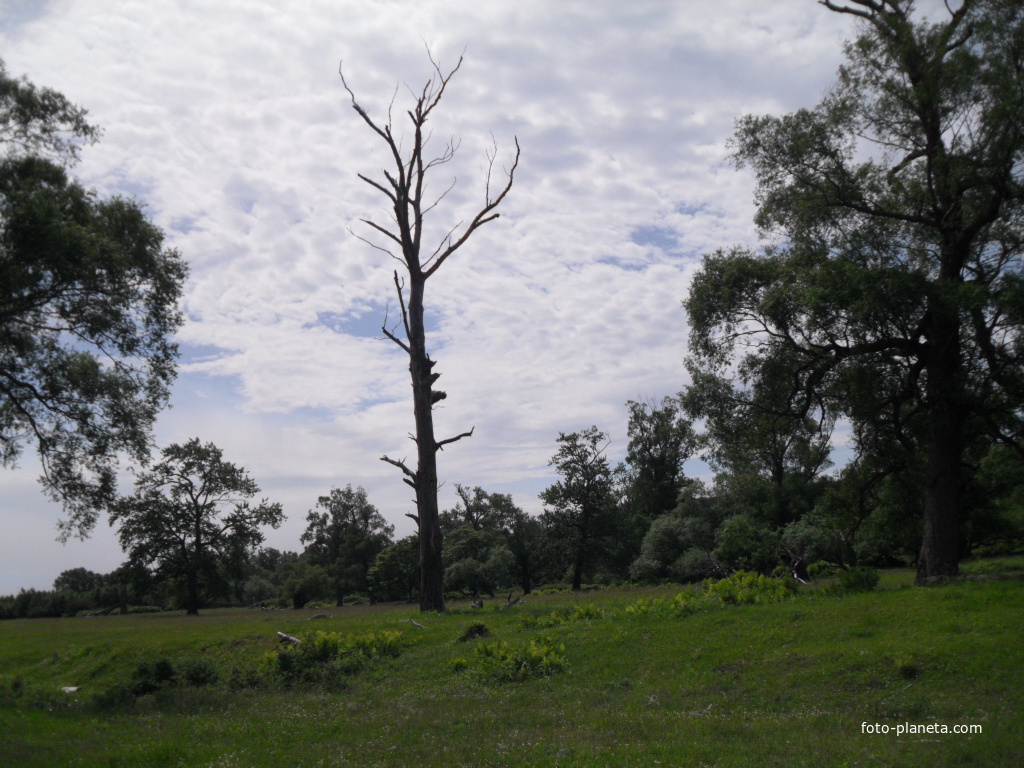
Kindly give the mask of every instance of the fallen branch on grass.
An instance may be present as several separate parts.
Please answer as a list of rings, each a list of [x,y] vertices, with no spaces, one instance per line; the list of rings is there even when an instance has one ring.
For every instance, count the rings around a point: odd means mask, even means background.
[[[513,600],[512,597],[512,593],[510,592],[505,605],[498,608],[499,611],[522,603],[525,596],[525,593],[521,595]]]

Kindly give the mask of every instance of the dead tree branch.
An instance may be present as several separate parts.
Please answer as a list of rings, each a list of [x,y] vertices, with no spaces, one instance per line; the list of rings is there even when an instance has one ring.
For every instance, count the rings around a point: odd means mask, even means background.
[[[404,280],[395,269],[394,282],[402,315],[403,338],[385,321],[381,331],[408,355],[416,426],[417,470],[385,455],[380,459],[401,469],[404,482],[415,489],[417,515],[408,515],[417,521],[420,545],[422,610],[444,610],[442,541],[437,500],[438,484],[436,455],[444,446],[473,435],[473,429],[443,440],[435,441],[432,410],[448,394],[432,389],[440,374],[432,370],[436,362],[427,354],[424,295],[426,280],[483,225],[498,218],[497,209],[511,189],[521,154],[518,139],[505,182],[497,194],[492,194],[492,183],[498,155],[496,144],[488,153],[483,205],[464,227],[462,222],[448,229],[429,258],[421,259],[425,215],[435,210],[455,185],[455,180],[435,199],[424,204],[427,172],[451,162],[461,143],[452,137],[437,156],[429,157],[426,149],[432,135],[426,125],[463,60],[461,56],[455,66],[446,73],[428,50],[433,73],[419,91],[409,90],[413,103],[405,113],[410,122],[411,134],[406,141],[396,135],[392,117],[395,98],[394,93],[384,121],[375,120],[359,102],[339,63],[339,76],[353,108],[363,122],[384,142],[390,155],[389,168],[381,168],[382,179],[358,174],[358,178],[388,200],[390,222],[380,224],[368,219],[361,220],[395,250],[362,238],[358,238],[404,264]]]

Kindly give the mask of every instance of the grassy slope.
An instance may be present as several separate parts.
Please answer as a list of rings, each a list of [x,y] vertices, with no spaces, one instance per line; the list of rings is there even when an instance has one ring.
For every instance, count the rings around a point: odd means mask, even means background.
[[[1024,667],[1024,580],[968,582],[924,589],[910,588],[910,572],[885,573],[880,591],[838,598],[804,595],[781,604],[723,608],[688,618],[627,615],[624,608],[642,596],[675,594],[676,590],[607,591],[577,598],[603,607],[604,617],[539,628],[523,618],[543,617],[578,600],[565,594],[539,597],[505,612],[454,610],[449,615],[424,617],[407,608],[334,609],[335,619],[307,623],[306,612],[211,611],[195,619],[161,614],[86,620],[37,620],[0,623],[0,760],[0,766],[670,766],[1024,766],[1024,690],[1019,680]],[[207,658],[226,675],[232,665],[248,666],[275,646],[276,631],[301,634],[316,628],[355,633],[371,629],[400,629],[409,643],[402,655],[349,678],[343,690],[189,688],[142,698],[133,708],[104,710],[90,704],[90,695],[126,678],[139,657]],[[520,683],[489,684],[470,672],[452,673],[453,658],[472,657],[473,644],[456,640],[467,625],[482,619],[495,639],[522,642],[541,635],[566,645],[564,673]],[[982,724],[982,735],[864,735],[861,722]],[[82,685],[78,695],[56,693],[64,685]],[[411,626],[411,617],[427,625],[426,631]],[[20,676],[23,693],[9,693]]]

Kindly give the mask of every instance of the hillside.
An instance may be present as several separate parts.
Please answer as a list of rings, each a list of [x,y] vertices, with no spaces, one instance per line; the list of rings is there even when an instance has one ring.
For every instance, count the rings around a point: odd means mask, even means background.
[[[1007,766],[1024,764],[1021,617],[1024,613],[1020,560],[974,566],[975,580],[914,589],[910,571],[887,571],[873,592],[829,594],[819,586],[771,604],[723,605],[707,601],[702,591],[667,587],[535,596],[501,611],[498,599],[478,611],[458,604],[446,615],[422,615],[405,606],[328,609],[333,618],[310,620],[318,611],[224,610],[187,618],[180,614],[0,622],[0,766],[669,766]],[[305,654],[280,649],[277,632],[304,637]],[[927,733],[937,726],[981,725],[981,734]],[[864,733],[864,723],[890,726],[889,734]],[[908,724],[924,732],[895,736],[896,726]],[[1004,572],[997,578],[980,578],[983,570]]]

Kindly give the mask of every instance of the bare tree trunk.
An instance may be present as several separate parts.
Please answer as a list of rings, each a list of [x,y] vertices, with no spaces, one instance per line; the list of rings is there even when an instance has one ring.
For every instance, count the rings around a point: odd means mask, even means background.
[[[410,270],[409,329],[410,370],[413,394],[417,449],[417,466],[415,481],[420,554],[420,611],[442,611],[446,609],[443,585],[442,536],[437,498],[437,450],[433,422],[433,407],[435,396],[432,385],[438,376],[432,373],[433,363],[426,352],[423,298],[425,279],[421,272]]]
[[[387,247],[365,240],[372,246],[404,264],[408,278],[408,286],[394,272],[394,281],[401,311],[401,327],[388,328],[386,319],[381,331],[407,353],[412,386],[418,463],[414,472],[402,461],[383,456],[382,460],[399,468],[405,476],[404,481],[415,489],[417,514],[411,515],[418,523],[420,554],[420,607],[422,611],[445,611],[443,583],[442,536],[439,523],[437,453],[443,446],[472,435],[473,430],[439,441],[435,438],[432,414],[434,404],[447,396],[444,392],[434,391],[432,386],[440,374],[432,371],[434,364],[426,350],[424,319],[424,293],[426,281],[437,271],[446,259],[463,245],[477,228],[499,217],[496,209],[511,188],[519,157],[518,141],[514,160],[507,174],[507,182],[498,194],[492,197],[490,183],[495,155],[490,153],[484,204],[464,229],[457,225],[449,231],[426,259],[421,258],[424,215],[441,202],[447,192],[424,204],[425,179],[429,169],[450,162],[457,146],[450,141],[436,158],[426,159],[424,153],[427,139],[423,131],[431,113],[440,101],[448,82],[461,65],[462,59],[445,75],[431,57],[434,72],[407,113],[414,130],[410,151],[404,156],[400,139],[395,138],[389,110],[387,122],[380,125],[360,106],[339,68],[343,84],[351,98],[353,107],[366,124],[384,141],[390,153],[393,168],[382,171],[383,181],[377,181],[359,174],[359,178],[389,199],[393,215],[391,227],[385,227],[368,220],[362,221],[384,238]],[[405,341],[395,334],[404,331]]]

